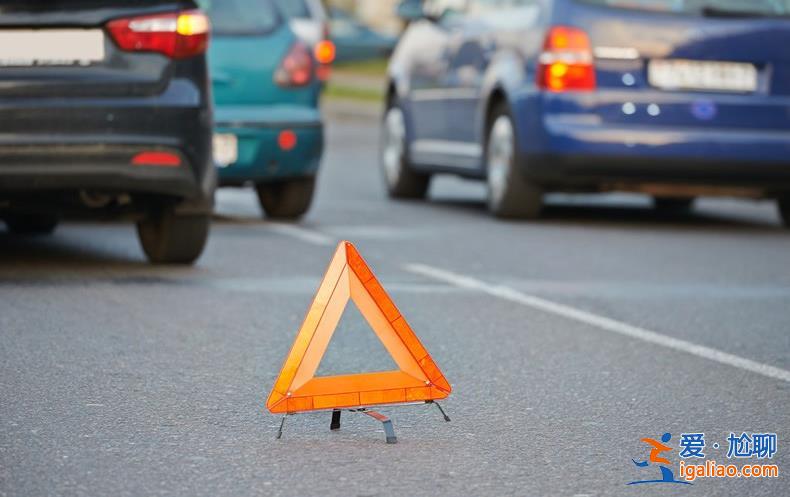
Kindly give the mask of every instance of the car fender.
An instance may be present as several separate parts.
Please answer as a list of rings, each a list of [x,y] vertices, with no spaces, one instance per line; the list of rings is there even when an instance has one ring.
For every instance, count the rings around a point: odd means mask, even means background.
[[[413,139],[411,132],[413,128],[409,102],[409,96],[411,89],[410,85],[414,56],[413,52],[419,49],[421,36],[419,23],[428,21],[417,21],[414,25],[410,26],[397,44],[390,59],[387,71],[386,105],[393,96],[403,103],[402,109],[407,124],[406,128],[407,134],[406,139],[409,144]]]
[[[503,51],[498,54],[490,64],[483,78],[481,88],[481,97],[478,105],[476,121],[478,133],[477,138],[479,143],[483,146],[485,145],[487,126],[487,120],[492,107],[497,99],[504,98],[510,108],[513,108],[513,99],[522,91],[527,82],[524,60],[516,51]]]

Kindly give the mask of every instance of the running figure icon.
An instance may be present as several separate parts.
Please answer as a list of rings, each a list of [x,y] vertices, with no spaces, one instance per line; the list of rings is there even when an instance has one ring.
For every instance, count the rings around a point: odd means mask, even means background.
[[[647,467],[652,463],[658,464],[661,471],[661,479],[634,481],[627,484],[629,485],[651,483],[674,483],[691,485],[690,482],[675,479],[674,474],[670,468],[663,465],[670,465],[671,463],[667,458],[660,455],[666,452],[670,452],[672,448],[666,445],[672,438],[671,433],[664,433],[661,437],[661,442],[651,438],[644,438],[640,440],[652,447],[647,460],[641,462],[634,459],[631,460],[636,466],[642,468]]]

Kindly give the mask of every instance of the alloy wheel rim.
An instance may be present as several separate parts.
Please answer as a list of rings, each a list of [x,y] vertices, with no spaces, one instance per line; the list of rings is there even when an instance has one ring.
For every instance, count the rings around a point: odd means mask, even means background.
[[[383,146],[382,149],[382,162],[386,178],[389,185],[393,185],[397,183],[400,178],[405,139],[405,125],[402,111],[398,107],[393,107],[388,110],[385,118]]]
[[[512,162],[514,150],[513,143],[513,128],[509,117],[505,116],[499,116],[492,126],[488,142],[487,155],[487,178],[489,189],[490,201],[495,205],[501,202],[505,192],[509,178],[510,169]]]

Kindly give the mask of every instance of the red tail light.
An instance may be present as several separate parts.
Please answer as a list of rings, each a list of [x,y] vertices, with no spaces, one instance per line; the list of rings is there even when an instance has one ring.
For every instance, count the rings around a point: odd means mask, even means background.
[[[131,160],[131,164],[137,166],[147,166],[170,167],[177,167],[181,165],[181,158],[176,154],[167,152],[153,151],[147,151],[136,154]]]
[[[537,77],[537,83],[540,88],[555,92],[577,90],[588,91],[596,89],[595,71],[591,44],[588,35],[582,30],[574,27],[556,26],[550,29],[545,40],[543,50],[539,58]]]
[[[297,42],[291,48],[282,61],[279,68],[275,73],[275,82],[279,85],[284,87],[301,86],[309,84],[313,78],[314,65],[312,55],[306,46],[302,42]]]
[[[203,53],[207,50],[210,27],[210,23],[208,17],[200,11],[195,10],[175,13],[169,13],[113,20],[107,23],[107,28],[117,45],[123,50],[128,51],[151,52],[161,53],[171,58],[178,59],[192,57]]]
[[[298,138],[296,134],[291,130],[284,130],[279,133],[278,138],[278,146],[284,151],[291,151],[296,147]]]

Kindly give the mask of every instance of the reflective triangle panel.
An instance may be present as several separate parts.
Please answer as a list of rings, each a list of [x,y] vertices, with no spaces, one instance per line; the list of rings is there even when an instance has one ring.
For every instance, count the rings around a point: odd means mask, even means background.
[[[349,241],[340,243],[322,281],[265,406],[273,413],[292,413],[339,408],[349,408],[444,399],[451,393],[451,386],[357,250]],[[394,371],[315,377],[318,367],[349,300],[353,302],[393,359],[399,370]]]

